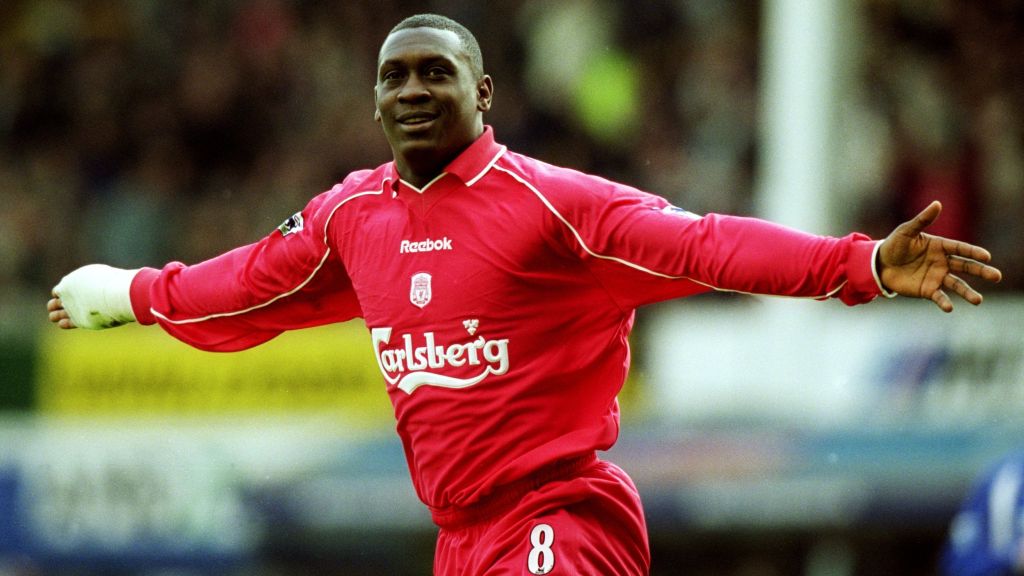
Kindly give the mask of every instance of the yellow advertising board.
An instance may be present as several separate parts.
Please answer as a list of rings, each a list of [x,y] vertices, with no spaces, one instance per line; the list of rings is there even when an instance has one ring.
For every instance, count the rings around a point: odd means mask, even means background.
[[[371,348],[369,336],[361,321],[288,332],[256,348],[234,353],[213,353],[196,350],[174,339],[156,327],[127,326],[98,332],[42,330],[37,394],[39,409],[45,413],[68,415],[203,415],[314,412],[337,412],[345,414],[347,420],[368,423],[389,423],[392,419],[391,406]]]

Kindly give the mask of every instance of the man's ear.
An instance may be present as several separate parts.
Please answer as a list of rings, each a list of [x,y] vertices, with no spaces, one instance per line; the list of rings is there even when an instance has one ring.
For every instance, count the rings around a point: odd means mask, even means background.
[[[374,118],[375,122],[380,123],[382,119],[381,114],[379,108],[377,104],[378,92],[378,88],[375,84],[374,89],[374,99],[375,105]]]
[[[485,112],[489,110],[491,106],[493,95],[493,81],[489,75],[484,75],[478,83],[477,90],[477,109],[482,112]]]

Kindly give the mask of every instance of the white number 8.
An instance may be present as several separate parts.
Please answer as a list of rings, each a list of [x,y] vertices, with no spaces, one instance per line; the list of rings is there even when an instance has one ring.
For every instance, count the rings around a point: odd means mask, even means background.
[[[540,575],[546,574],[550,572],[554,566],[555,560],[554,554],[551,548],[554,541],[554,532],[551,526],[547,524],[538,524],[532,530],[530,536],[530,542],[532,547],[528,557],[528,568],[531,574]]]

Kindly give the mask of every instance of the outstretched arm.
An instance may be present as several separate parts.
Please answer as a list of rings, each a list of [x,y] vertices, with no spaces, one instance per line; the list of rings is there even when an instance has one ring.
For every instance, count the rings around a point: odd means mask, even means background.
[[[1001,271],[990,265],[991,255],[987,250],[971,244],[928,234],[923,231],[940,215],[942,207],[938,201],[934,201],[913,219],[898,226],[883,242],[879,249],[877,263],[882,284],[886,289],[903,296],[930,299],[945,312],[953,311],[953,304],[945,290],[950,290],[971,304],[977,305],[982,302],[982,295],[960,276],[968,276],[994,282],[1001,281]]]
[[[61,328],[105,329],[134,321],[144,324],[158,323],[169,334],[197,348],[218,351],[231,351],[252,347],[275,337],[284,331],[348,320],[361,314],[350,280],[337,254],[327,243],[327,218],[333,212],[320,209],[333,197],[333,190],[315,197],[302,213],[289,219],[300,223],[290,228],[279,228],[255,243],[240,247],[203,262],[188,266],[178,262],[169,263],[161,269],[124,270],[97,264],[82,267],[65,276],[53,290],[53,296],[47,305],[49,320]]]

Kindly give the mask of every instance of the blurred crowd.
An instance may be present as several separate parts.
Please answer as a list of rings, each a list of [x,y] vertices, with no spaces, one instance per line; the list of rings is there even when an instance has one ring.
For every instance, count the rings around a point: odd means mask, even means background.
[[[49,287],[74,266],[97,261],[125,267],[200,260],[262,236],[352,169],[377,166],[391,157],[373,117],[373,88],[377,49],[390,28],[408,14],[435,10],[465,23],[477,36],[496,86],[494,110],[486,117],[500,141],[519,151],[626,182],[663,195],[693,212],[751,213],[756,185],[760,3],[737,0],[615,2],[611,0],[545,0],[305,2],[284,0],[7,0],[0,4],[0,307],[20,293],[41,306]],[[843,105],[851,135],[838,161],[841,184],[852,195],[846,227],[882,235],[932,197],[948,206],[941,231],[992,247],[1007,275],[1006,288],[1023,288],[1020,220],[1024,208],[1024,3],[1012,0],[868,0],[854,3],[863,20],[857,85]]]

